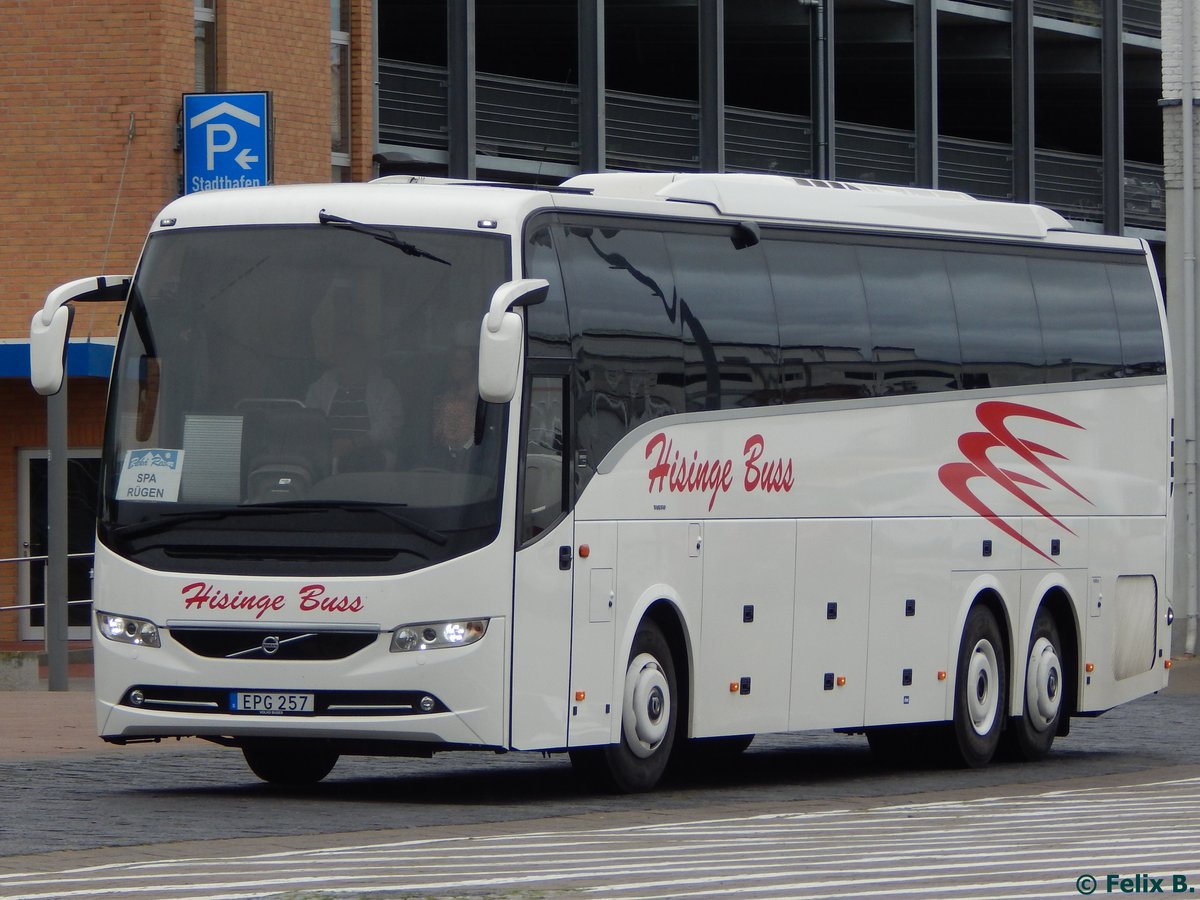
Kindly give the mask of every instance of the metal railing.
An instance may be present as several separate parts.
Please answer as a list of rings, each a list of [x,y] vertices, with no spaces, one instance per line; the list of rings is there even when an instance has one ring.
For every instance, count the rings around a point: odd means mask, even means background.
[[[436,67],[407,62],[379,59],[379,134],[381,142],[446,150],[448,144],[448,75],[445,67]]]
[[[909,186],[915,185],[915,135],[913,131],[839,121],[835,125],[836,175],[839,180],[871,182]]]
[[[958,190],[981,198],[1011,200],[1013,196],[1013,152],[1012,145],[951,137],[939,137],[938,186],[946,190]]]
[[[555,86],[548,82],[482,73],[476,73],[476,131],[477,151],[480,155],[574,164],[579,162],[578,86],[561,82]]]
[[[725,138],[726,170],[732,172],[762,172],[806,177],[812,174],[812,127],[810,117],[727,106],[725,116]]]
[[[48,556],[44,555],[28,556],[0,558],[0,563],[23,563],[48,562]],[[39,603],[20,604],[4,606],[0,606],[0,612],[41,609],[46,608],[46,601]],[[94,558],[94,552],[67,553],[68,560],[73,559],[85,558],[90,559]],[[81,605],[89,605],[93,602],[90,598],[83,600],[67,600],[68,606]]]
[[[699,171],[699,103],[694,101],[612,91],[606,93],[607,124],[607,155],[609,168],[622,170]]]

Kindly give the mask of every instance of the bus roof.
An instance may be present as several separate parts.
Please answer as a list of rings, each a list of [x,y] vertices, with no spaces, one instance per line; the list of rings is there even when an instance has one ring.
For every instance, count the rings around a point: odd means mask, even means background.
[[[436,228],[491,228],[500,234],[517,234],[528,215],[549,208],[601,214],[751,220],[768,224],[967,237],[1045,241],[1080,246],[1138,248],[1139,241],[1072,232],[1071,224],[1056,212],[1039,206],[977,199],[963,193],[896,186],[827,181],[762,174],[644,173],[606,173],[575,176],[559,187],[495,184],[422,176],[388,176],[367,184],[298,185],[202,192],[182,198],[167,206],[152,229],[276,223],[315,223],[319,210],[368,223],[419,224]]]
[[[889,228],[1044,239],[1050,231],[1070,231],[1070,223],[1054,211],[1038,206],[975,199],[966,193],[895,186],[828,181],[761,174],[612,173],[578,176],[563,183],[565,188],[590,188],[596,197],[668,201],[708,204],[726,216],[875,228]]]

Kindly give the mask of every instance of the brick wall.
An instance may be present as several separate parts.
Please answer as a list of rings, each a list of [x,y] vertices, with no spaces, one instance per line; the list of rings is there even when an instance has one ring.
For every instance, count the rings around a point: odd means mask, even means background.
[[[0,58],[0,101],[3,105],[6,139],[0,143],[0,169],[4,174],[5,237],[0,267],[0,337],[27,337],[29,318],[51,287],[72,278],[101,272],[130,272],[141,247],[151,214],[175,195],[174,127],[181,92],[188,87],[193,72],[192,7],[190,0],[140,0],[136,3],[70,0],[48,3],[35,0],[6,2]],[[113,317],[83,308],[76,316],[76,334],[113,334]],[[129,139],[131,116],[135,133]]]
[[[1163,37],[1162,64],[1163,98],[1177,100],[1181,97],[1183,77],[1182,66],[1182,10],[1184,2],[1194,2],[1194,0],[1162,0],[1162,31]],[[1179,106],[1164,109],[1164,174],[1167,188],[1180,188],[1182,184],[1182,118]],[[1193,29],[1190,39],[1192,45],[1193,63],[1192,77],[1194,81],[1200,70],[1200,10],[1193,8]],[[1195,128],[1193,135],[1193,147],[1200,143],[1200,115],[1194,115],[1193,120]]]
[[[274,136],[274,180],[277,184],[330,181],[331,88],[330,59],[330,5],[328,0],[228,0],[217,5],[217,86],[220,91],[268,91],[272,92]]]
[[[373,159],[375,151],[374,124],[375,116],[373,22],[374,0],[350,0],[351,22],[351,69],[352,87],[351,110],[351,168],[353,181],[368,181],[374,176]]]

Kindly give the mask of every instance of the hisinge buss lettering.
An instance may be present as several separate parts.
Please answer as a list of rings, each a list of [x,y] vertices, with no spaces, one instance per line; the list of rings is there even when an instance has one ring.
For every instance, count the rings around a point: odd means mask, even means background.
[[[648,493],[706,493],[708,497],[708,511],[712,511],[718,496],[729,492],[735,482],[733,459],[717,457],[701,459],[699,450],[693,450],[690,455],[675,448],[673,440],[661,431],[648,440],[644,458],[655,460],[648,470]],[[766,441],[761,434],[754,434],[745,441],[740,483],[745,492],[790,492],[794,484],[793,463],[790,458],[766,458]]]
[[[362,611],[365,605],[361,595],[330,595],[323,584],[312,584],[301,587],[294,599],[284,594],[256,593],[238,590],[233,593],[220,590],[206,582],[196,582],[181,588],[185,609],[192,610],[235,611],[253,611],[256,619],[261,619],[266,612],[281,612],[293,605],[301,612],[345,612],[356,613]]]

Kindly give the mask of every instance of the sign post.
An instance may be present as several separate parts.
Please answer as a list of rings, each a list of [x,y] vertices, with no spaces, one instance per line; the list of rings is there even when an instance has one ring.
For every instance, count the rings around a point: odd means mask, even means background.
[[[272,147],[270,128],[271,115],[270,94],[266,92],[247,93],[187,94],[183,95],[183,194],[205,190],[260,186],[270,183]]]

